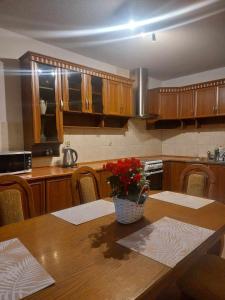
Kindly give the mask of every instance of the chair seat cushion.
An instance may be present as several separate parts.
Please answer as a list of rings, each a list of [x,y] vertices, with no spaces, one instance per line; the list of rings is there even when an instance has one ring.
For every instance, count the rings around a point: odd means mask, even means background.
[[[212,255],[206,255],[201,257],[199,261],[189,270],[185,273],[183,277],[179,280],[178,284],[181,289],[184,293],[186,295],[196,300],[225,300],[225,260],[218,256]]]

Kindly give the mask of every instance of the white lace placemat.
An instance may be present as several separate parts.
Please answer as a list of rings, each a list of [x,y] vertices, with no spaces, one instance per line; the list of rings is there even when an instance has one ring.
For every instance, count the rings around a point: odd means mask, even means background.
[[[214,200],[197,197],[184,194],[167,191],[163,191],[165,192],[162,192],[150,195],[149,197],[152,198],[163,201],[179,205],[195,209],[198,209],[214,202]]]
[[[90,221],[103,216],[111,214],[115,212],[115,208],[113,203],[105,200],[100,199],[95,201],[69,208],[52,213],[53,215],[71,223],[77,225]]]
[[[14,300],[21,299],[36,292],[45,288],[51,285],[56,281],[51,277],[31,254],[23,244],[16,238],[14,239],[8,240],[0,243],[0,299],[7,299]]]
[[[200,227],[185,223],[179,221],[168,217],[165,217],[152,224],[148,225],[140,230],[121,239],[117,241],[117,243],[128,248],[168,266],[173,267],[190,253],[202,243],[210,236],[214,233],[214,231]]]

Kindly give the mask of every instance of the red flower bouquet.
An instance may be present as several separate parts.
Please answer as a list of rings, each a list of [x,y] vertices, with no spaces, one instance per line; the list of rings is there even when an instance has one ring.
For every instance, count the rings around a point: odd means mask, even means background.
[[[113,174],[108,179],[109,184],[111,185],[112,191],[112,196],[124,199],[127,199],[131,201],[136,202],[140,204],[144,203],[147,197],[147,192],[149,188],[149,183],[146,179],[139,159],[132,158],[130,159],[119,160],[115,163],[110,162],[104,165],[104,169],[111,172]]]

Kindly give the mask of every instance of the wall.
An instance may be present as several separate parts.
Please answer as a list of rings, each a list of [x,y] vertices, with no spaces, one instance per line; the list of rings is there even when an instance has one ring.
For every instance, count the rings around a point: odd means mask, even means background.
[[[129,71],[88,58],[56,47],[51,46],[6,30],[0,29],[0,40],[1,44],[0,51],[0,103],[1,107],[0,114],[0,151],[7,150],[15,150],[23,148],[23,139],[21,103],[20,77],[16,74],[12,75],[19,67],[18,58],[29,50],[51,56],[71,61],[127,77],[129,76]],[[145,130],[145,121],[141,120],[130,120],[128,127],[128,131],[120,130],[98,129],[65,129],[64,141],[70,141],[72,147],[78,151],[79,157],[79,161],[90,161],[130,156],[157,154],[161,154],[161,132],[149,132]],[[63,144],[61,147],[61,157],[52,159],[47,157],[46,158],[34,159],[34,165],[39,166],[53,164],[61,164]],[[6,70],[11,71],[8,76]],[[3,77],[3,67],[5,72]]]
[[[215,80],[223,78],[225,78],[225,67],[221,67],[223,68],[219,68],[207,71],[189,75],[176,78],[161,82],[161,86],[168,87],[172,87],[188,85],[206,81]]]
[[[10,31],[0,28],[0,45],[1,43],[0,52],[0,59],[4,58],[9,59],[19,59],[26,51],[31,51],[54,57],[87,66],[102,70],[108,72],[127,77],[129,77],[129,71],[125,69],[92,59],[61,48],[50,45],[33,39]]]
[[[207,157],[207,151],[213,151],[216,147],[221,146],[225,147],[225,130],[220,129],[216,130],[203,130],[200,129],[196,130],[187,131],[181,130],[166,130],[162,131],[162,153],[165,155],[177,155],[192,156]],[[162,86],[172,87],[178,86],[182,86],[190,84],[218,79],[225,78],[225,67],[190,75],[172,79],[167,81],[162,82]]]
[[[202,130],[201,131],[197,130],[188,131],[180,130],[162,130],[162,155],[175,155],[188,156],[207,157],[207,151],[213,151],[216,147],[220,146],[225,147],[225,130],[221,130]]]

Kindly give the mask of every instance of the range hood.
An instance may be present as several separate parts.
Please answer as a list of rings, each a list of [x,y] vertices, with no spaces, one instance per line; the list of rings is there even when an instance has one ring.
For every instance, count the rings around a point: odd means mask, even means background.
[[[152,116],[154,115],[149,114],[148,109],[150,99],[147,99],[148,95],[148,69],[144,68],[139,68],[135,69],[130,72],[131,78],[134,82],[133,85],[133,93],[135,112],[135,117],[137,118],[141,118],[145,119],[154,117]]]

